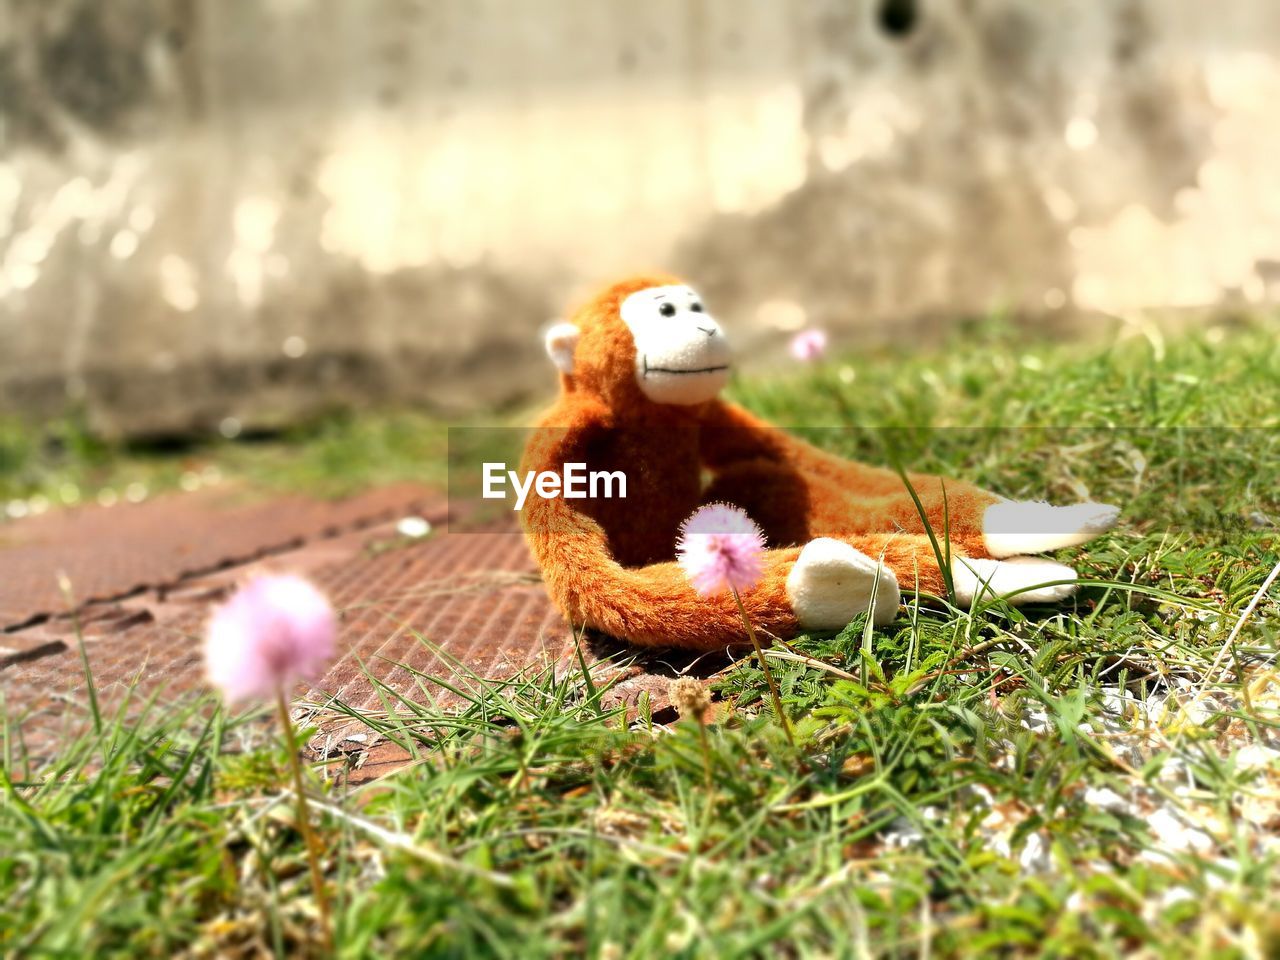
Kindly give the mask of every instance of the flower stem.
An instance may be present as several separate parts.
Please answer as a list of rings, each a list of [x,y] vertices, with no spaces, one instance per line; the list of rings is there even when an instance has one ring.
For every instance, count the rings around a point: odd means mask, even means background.
[[[699,734],[703,765],[705,785],[708,797],[710,797],[714,787],[710,753],[710,746],[705,724],[699,716],[696,720]]]
[[[828,393],[834,400],[844,421],[842,425],[847,428],[856,425],[859,421],[847,398],[837,375],[833,376],[834,370],[830,365],[824,363],[821,372]]]
[[[778,688],[764,654],[763,650],[752,626],[744,605],[736,588],[730,587],[731,591],[764,675],[770,691],[775,712],[791,746],[795,749],[795,742],[789,721],[783,710]]]
[[[297,801],[297,816],[299,828],[303,836],[307,851],[311,878],[320,917],[321,933],[327,955],[334,956],[331,913],[319,862],[319,841],[311,825],[296,734],[290,715],[283,690],[277,689],[277,705],[280,719],[284,732]]]

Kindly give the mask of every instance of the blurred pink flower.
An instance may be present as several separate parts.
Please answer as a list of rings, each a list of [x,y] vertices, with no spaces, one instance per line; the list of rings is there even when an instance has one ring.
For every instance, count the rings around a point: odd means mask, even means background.
[[[822,329],[810,328],[797,333],[790,342],[790,352],[795,359],[802,361],[813,361],[818,359],[825,353],[827,346],[827,334]]]
[[[725,503],[715,503],[701,507],[681,525],[677,547],[679,562],[697,593],[705,597],[731,589],[741,592],[753,586],[762,576],[765,538],[759,526],[740,508]]]
[[[335,655],[336,617],[327,599],[309,582],[292,575],[260,575],[251,580],[213,614],[207,629],[204,649],[207,679],[231,702],[253,699],[271,699],[300,680],[317,680]]]

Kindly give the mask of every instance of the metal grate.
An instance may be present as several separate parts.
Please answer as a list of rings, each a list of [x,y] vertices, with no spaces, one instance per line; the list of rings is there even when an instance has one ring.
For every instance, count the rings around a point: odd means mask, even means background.
[[[78,615],[99,697],[105,710],[115,710],[132,687],[134,703],[156,693],[162,702],[176,702],[203,688],[199,637],[210,610],[250,570],[259,566],[303,572],[328,594],[340,613],[343,656],[313,689],[297,691],[314,704],[335,696],[358,710],[379,710],[383,705],[370,676],[417,701],[433,696],[441,707],[457,706],[460,699],[440,686],[419,681],[424,674],[466,687],[469,677],[508,678],[524,668],[574,664],[576,656],[568,626],[550,604],[521,537],[513,529],[461,534],[438,533],[418,541],[397,537],[394,520],[410,510],[443,521],[444,504],[419,490],[396,488],[333,505],[292,498],[248,505],[156,503],[135,510],[92,510],[36,524],[0,554],[0,579],[20,567],[28,585],[56,575],[56,562],[74,561],[72,580],[81,596],[130,596],[82,604]],[[60,615],[0,636],[0,686],[10,718],[19,720],[28,750],[42,756],[86,723],[84,682],[71,620]],[[665,708],[667,679],[690,663],[688,658],[654,656],[615,671],[614,701],[633,705],[647,693],[655,710]],[[313,744],[315,754],[363,753],[362,777],[395,767],[396,750],[368,735],[343,743],[360,730],[344,718],[320,724],[322,734]],[[6,588],[4,597],[25,616],[59,609],[33,587],[32,601],[20,604],[20,592]],[[620,649],[605,638],[594,638],[585,653],[593,664]]]

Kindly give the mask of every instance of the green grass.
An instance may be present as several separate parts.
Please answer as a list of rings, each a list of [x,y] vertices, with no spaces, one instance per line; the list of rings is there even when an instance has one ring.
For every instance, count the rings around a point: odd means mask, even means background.
[[[352,415],[333,415],[281,433],[228,440],[201,437],[184,442],[105,442],[93,437],[74,416],[37,427],[12,420],[0,422],[0,519],[9,505],[28,512],[102,499],[113,502],[171,491],[225,485],[267,494],[283,491],[302,492],[321,497],[343,496],[374,485],[408,481],[439,485],[445,482],[446,429],[440,422],[422,414],[402,411]]]
[[[602,706],[605,690],[588,676],[534,674],[502,685],[464,677],[468,707],[446,715],[423,694],[367,721],[417,754],[419,762],[368,787],[329,787],[320,819],[343,956],[849,956],[1266,957],[1280,954],[1280,768],[1256,765],[1256,742],[1280,747],[1280,679],[1275,670],[1280,584],[1259,596],[1280,555],[1277,539],[1277,325],[1265,319],[1215,335],[1086,347],[1018,343],[1012,331],[982,331],[962,347],[916,359],[880,354],[734,388],[739,400],[778,422],[797,424],[832,449],[971,478],[1013,496],[1093,497],[1125,504],[1124,530],[1069,555],[1089,584],[1064,607],[1017,610],[995,601],[960,610],[934,598],[910,603],[890,627],[800,638],[773,661],[801,746],[793,752],[772,716],[759,669],[745,660],[717,680],[724,707],[705,732],[688,720],[666,725]],[[130,724],[112,717],[45,766],[29,769],[16,722],[4,729],[0,846],[0,950],[19,956],[200,956],[298,953],[316,946],[302,840],[293,825],[283,750],[262,737],[263,726],[200,703],[183,712],[155,709]],[[335,434],[304,437],[267,472],[340,473],[346,461],[343,438],[366,429],[355,420]],[[1149,707],[1148,721],[1114,703],[1121,692]],[[1180,817],[1196,830],[1169,837]]]

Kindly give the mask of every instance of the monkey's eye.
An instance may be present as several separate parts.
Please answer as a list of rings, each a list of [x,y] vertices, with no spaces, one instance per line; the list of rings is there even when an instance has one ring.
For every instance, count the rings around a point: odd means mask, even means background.
[[[700,302],[694,301],[690,306],[691,311],[700,313],[704,310],[703,306]]]
[[[673,303],[663,303],[659,308],[659,313],[665,317],[673,317],[676,313],[676,309]]]

